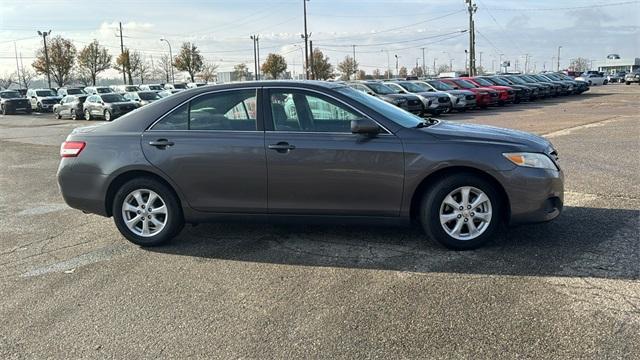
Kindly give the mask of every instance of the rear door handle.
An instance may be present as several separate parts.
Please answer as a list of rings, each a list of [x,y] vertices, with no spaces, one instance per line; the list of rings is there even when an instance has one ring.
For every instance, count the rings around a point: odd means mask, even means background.
[[[268,145],[268,148],[272,150],[276,150],[277,152],[284,153],[295,149],[296,147],[286,142],[279,142],[276,144],[272,144]]]
[[[160,148],[165,148],[168,146],[173,146],[175,142],[169,141],[166,139],[157,139],[159,140],[151,141],[150,140],[149,145],[154,146]]]

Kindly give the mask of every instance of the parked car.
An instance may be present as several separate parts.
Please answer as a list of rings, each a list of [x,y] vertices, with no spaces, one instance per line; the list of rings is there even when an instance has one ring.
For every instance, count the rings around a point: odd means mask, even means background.
[[[447,78],[442,78],[439,80],[451,86],[455,89],[463,89],[471,91],[476,95],[476,103],[478,107],[485,109],[490,106],[493,106],[498,104],[499,93],[491,88],[480,87],[472,83],[462,79],[456,78],[451,79]]]
[[[523,101],[531,101],[532,88],[527,86],[514,84],[508,82],[504,79],[498,76],[481,76],[477,78],[490,83],[497,86],[504,86],[509,87],[515,90],[514,96],[514,103],[519,103]]]
[[[509,86],[497,85],[485,79],[479,78],[463,77],[462,79],[466,80],[480,87],[489,88],[498,92],[498,105],[502,106],[514,103],[516,96],[516,90]]]
[[[561,79],[556,77],[551,73],[547,73],[543,74],[532,75],[537,79],[543,81],[550,82],[558,84],[562,87],[562,94],[567,95],[576,94],[576,81],[570,81],[565,79]]]
[[[545,80],[538,79],[534,75],[530,74],[524,75],[518,75],[520,78],[533,83],[541,84],[549,87],[549,92],[550,96],[555,97],[563,94],[563,89],[562,85]]]
[[[64,87],[57,90],[57,95],[63,97],[69,95],[86,95],[87,93],[81,88],[68,88]]]
[[[129,92],[124,94],[125,99],[139,103],[141,105],[146,105],[163,98],[159,96],[157,92],[153,91],[139,91],[137,92]]]
[[[620,83],[624,82],[624,80],[626,73],[625,71],[621,71],[617,72],[607,75],[607,79],[609,83]]]
[[[130,92],[137,92],[142,90],[136,85],[112,85],[111,87],[116,93],[123,94]]]
[[[90,87],[85,87],[84,91],[89,95],[103,94],[114,93],[114,90],[109,87],[105,86],[92,86]]]
[[[83,105],[84,116],[86,120],[91,120],[95,118],[102,118],[107,121],[111,121],[123,115],[140,107],[140,105],[135,102],[125,99],[123,95],[115,93],[102,94],[92,95],[87,98]]]
[[[27,99],[29,99],[32,109],[38,112],[52,111],[54,105],[58,103],[61,99],[61,97],[57,95],[55,91],[50,89],[29,89],[27,92]]]
[[[205,86],[207,85],[207,82],[189,82],[191,83],[187,83],[186,88],[193,88]]]
[[[23,112],[27,114],[31,114],[32,110],[29,100],[22,96],[19,91],[13,90],[5,90],[0,92],[0,111],[3,115],[14,114],[18,112]]]
[[[140,90],[143,91],[154,91],[159,92],[164,90],[164,85],[162,84],[141,84],[143,85],[139,85]]]
[[[590,86],[605,85],[609,84],[607,80],[602,74],[598,73],[585,73],[575,79],[587,82]]]
[[[503,83],[507,85],[507,86],[523,88],[529,91],[528,101],[532,101],[540,97],[541,86],[529,84],[519,79],[520,82],[516,82],[515,80],[505,76],[497,75],[493,75],[495,76],[488,77],[492,80],[497,82],[501,84]]]
[[[543,84],[536,81],[530,80],[520,77],[520,75],[502,75],[507,79],[516,83],[517,84],[532,86],[538,89],[538,94],[536,98],[541,99],[551,96],[552,89],[551,85],[547,84]]]
[[[442,92],[424,88],[410,81],[402,80],[393,80],[395,81],[385,82],[385,84],[391,87],[401,94],[412,94],[418,96],[423,104],[424,112],[434,116],[437,116],[443,113],[447,113],[451,111],[452,107],[451,99],[450,99],[449,94]]]
[[[64,199],[70,207],[113,218],[116,226],[126,239],[142,246],[160,245],[175,237],[185,224],[236,218],[291,222],[324,221],[343,223],[350,220],[409,224],[412,219],[421,223],[428,237],[454,249],[475,249],[493,237],[503,222],[512,224],[553,220],[563,209],[563,173],[557,162],[557,152],[546,138],[518,131],[420,118],[386,102],[340,83],[320,82],[264,81],[259,84],[248,82],[200,88],[178,94],[101,126],[74,130],[62,145],[57,178]],[[258,98],[265,102],[252,114],[249,110]],[[285,112],[285,103],[293,103],[295,111]],[[323,102],[324,106],[310,106],[311,102]]]
[[[450,95],[452,103],[453,109],[463,112],[469,109],[474,109],[476,106],[476,95],[472,92],[468,90],[456,89],[450,85],[438,80],[429,80],[425,81],[414,81],[417,85],[432,89],[436,91],[442,91]]]
[[[576,94],[580,94],[589,90],[589,86],[587,82],[579,80],[577,80],[561,72],[555,72],[557,73],[545,74],[553,78],[568,81],[574,83],[574,93]]]
[[[417,96],[409,94],[400,94],[395,90],[391,88],[379,81],[361,81],[348,84],[350,87],[370,95],[381,98],[383,100],[399,107],[414,114],[420,115],[425,111],[423,103]]]
[[[59,104],[54,105],[53,112],[56,115],[57,119],[61,119],[67,117],[73,120],[83,119],[83,105],[89,95],[85,94],[81,95],[67,95],[61,100]]]
[[[169,89],[165,90],[158,92],[158,95],[162,98],[167,97],[173,94],[183,91],[184,90],[174,89]]]
[[[630,84],[635,82],[640,84],[640,69],[637,69],[632,72],[627,74],[626,73],[624,80],[626,85],[630,85]]]
[[[165,84],[164,88],[168,90],[174,89],[185,90],[187,89],[187,84],[185,83],[174,83],[172,84]]]

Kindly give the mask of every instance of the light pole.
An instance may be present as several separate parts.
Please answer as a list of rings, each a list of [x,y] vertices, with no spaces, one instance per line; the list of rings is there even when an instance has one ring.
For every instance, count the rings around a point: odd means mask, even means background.
[[[308,38],[309,36],[307,30],[307,9],[306,2],[310,0],[303,0],[304,16],[304,35],[303,35],[305,43],[305,47],[304,51],[305,55],[305,78],[309,80],[308,57]]]
[[[437,59],[438,58],[434,57],[433,62],[433,74],[434,76],[437,75],[436,72],[437,71],[436,68],[436,63]]]
[[[557,64],[557,70],[559,73],[560,69],[560,51],[562,47],[563,46],[558,46]]]
[[[399,68],[398,70],[399,62],[398,63],[399,56],[396,54],[394,54],[396,61],[396,76],[399,76]]]
[[[503,69],[503,64],[502,57],[505,55],[502,53],[500,54],[499,55],[499,64],[500,70],[502,73]],[[506,68],[505,66],[505,71],[503,72],[506,72]]]
[[[173,62],[172,49],[170,44],[168,40],[164,38],[161,38],[160,41],[162,42],[166,42],[169,48],[170,60],[170,69],[172,82],[175,83],[175,80],[173,66]]]
[[[50,71],[50,64],[48,55],[48,51],[46,37],[50,35],[51,31],[50,29],[48,32],[44,32],[38,31],[37,34],[43,37],[46,66],[47,79],[48,83],[48,87],[51,88]]]

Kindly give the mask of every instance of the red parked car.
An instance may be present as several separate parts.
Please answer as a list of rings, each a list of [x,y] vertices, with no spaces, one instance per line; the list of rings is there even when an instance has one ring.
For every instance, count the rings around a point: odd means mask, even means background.
[[[499,92],[490,88],[486,87],[481,87],[469,81],[459,78],[443,78],[439,80],[448,84],[452,86],[456,89],[462,89],[472,91],[476,96],[476,105],[481,108],[486,108],[490,106],[497,105],[499,98]]]
[[[499,92],[498,104],[502,106],[506,104],[510,104],[514,103],[515,97],[515,90],[508,86],[496,85],[492,83],[487,80],[475,77],[474,78],[466,77],[461,78],[466,80],[478,86],[482,87],[486,87],[490,88]]]

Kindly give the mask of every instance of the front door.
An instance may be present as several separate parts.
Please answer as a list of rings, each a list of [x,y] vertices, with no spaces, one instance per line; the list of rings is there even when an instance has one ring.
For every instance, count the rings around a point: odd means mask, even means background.
[[[265,120],[265,141],[267,149],[269,212],[275,214],[346,215],[371,216],[398,216],[401,205],[404,176],[404,158],[402,144],[396,136],[385,130],[379,135],[374,137],[352,134],[350,130],[350,121],[366,117],[341,101],[317,92],[306,90],[280,89],[272,88],[264,95],[268,103]]]
[[[264,133],[257,110],[258,103],[257,98],[258,88],[212,92],[198,96],[174,110],[143,134],[142,147],[147,159],[175,182],[192,208],[202,211],[222,213],[267,213],[267,173],[264,142]]]

